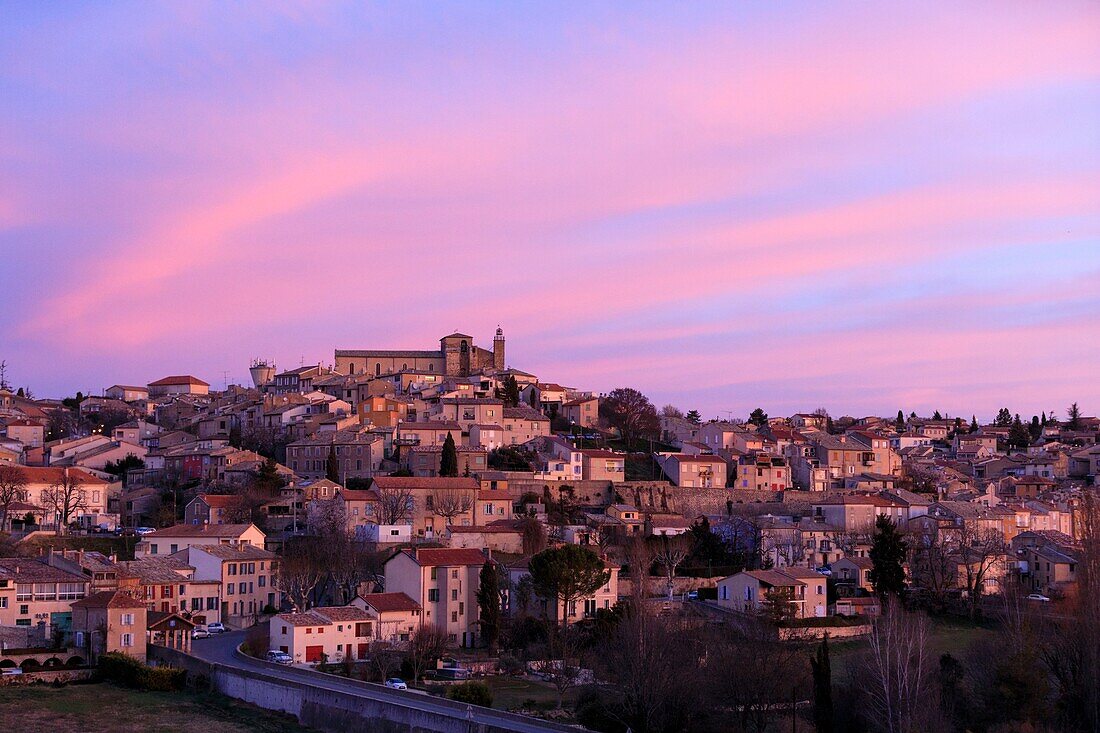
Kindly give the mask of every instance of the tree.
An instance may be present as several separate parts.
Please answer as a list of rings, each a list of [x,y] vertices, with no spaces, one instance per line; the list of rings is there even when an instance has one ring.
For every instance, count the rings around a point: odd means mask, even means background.
[[[749,417],[748,422],[757,426],[760,427],[767,425],[768,421],[768,415],[762,408],[758,407],[751,412]]]
[[[903,411],[899,409],[897,415],[895,424],[898,431],[900,432],[904,432],[906,425]]]
[[[377,519],[379,524],[388,525],[410,524],[414,502],[413,494],[408,488],[387,486],[376,490],[380,500],[377,505]]]
[[[672,600],[675,573],[677,568],[687,557],[691,550],[692,540],[688,535],[681,535],[673,537],[665,535],[652,538],[654,560],[664,568],[666,574],[668,599]]]
[[[943,416],[941,414],[939,410],[935,410],[932,419],[938,421],[943,420]]]
[[[453,489],[442,489],[433,491],[428,495],[431,511],[444,519],[446,525],[453,524],[455,518],[467,513],[473,508],[473,498],[471,490]]]
[[[260,493],[272,497],[281,489],[285,486],[285,481],[278,471],[278,464],[274,458],[268,457],[260,466],[251,478],[251,485]]]
[[[448,634],[444,628],[431,623],[422,622],[411,638],[408,645],[408,660],[412,669],[414,681],[419,680],[428,667],[441,657],[447,650],[449,646]]]
[[[322,542],[317,537],[291,537],[285,542],[282,556],[276,567],[274,578],[275,587],[282,592],[290,603],[294,611],[303,613],[308,607],[309,598],[324,576],[330,558]]]
[[[64,534],[73,515],[87,508],[87,494],[81,483],[68,469],[64,469],[63,473],[59,479],[45,490],[43,496],[43,504],[54,515],[57,535]]]
[[[612,427],[617,428],[628,447],[640,438],[651,438],[659,435],[660,425],[656,409],[646,396],[634,388],[617,388],[609,393],[600,405],[600,411]]]
[[[915,725],[917,717],[928,702],[926,694],[929,682],[927,652],[927,622],[924,616],[907,612],[898,601],[891,599],[884,602],[884,612],[873,624],[869,641],[870,651],[867,662],[861,670],[864,676],[862,686],[867,695],[871,720],[885,733],[901,733],[922,728]]]
[[[341,480],[339,466],[339,461],[337,457],[335,445],[330,445],[330,449],[327,456],[325,474],[326,479],[334,483],[339,484]]]
[[[1031,442],[1039,440],[1042,435],[1042,427],[1039,416],[1033,415],[1030,424],[1028,428]]]
[[[982,597],[987,580],[999,564],[1004,564],[1006,557],[1007,547],[1003,533],[997,528],[979,528],[976,522],[965,522],[954,532],[956,549],[954,560],[964,568],[968,605],[971,618],[976,619],[981,609]]]
[[[546,549],[547,543],[547,534],[545,528],[541,522],[533,516],[525,516],[519,520],[519,527],[521,535],[522,551],[524,555],[534,555]]]
[[[976,415],[972,415],[972,420],[970,424],[969,433],[975,433],[979,431],[979,425],[976,419]]]
[[[994,422],[995,425],[1003,427],[1009,427],[1012,423],[1012,413],[1006,408],[1000,408]]]
[[[792,588],[774,587],[766,591],[760,603],[760,614],[773,624],[782,624],[795,619],[795,608],[792,602]]]
[[[894,521],[884,515],[879,515],[876,519],[870,554],[873,566],[869,573],[869,578],[876,593],[884,599],[889,595],[898,595],[903,591],[905,583],[905,575],[902,563],[905,559],[907,546]]]
[[[555,601],[560,610],[562,626],[566,625],[577,601],[593,594],[608,582],[610,574],[604,567],[604,563],[596,553],[586,547],[570,544],[545,550],[531,557],[528,567],[535,595],[545,600]]]
[[[814,720],[816,733],[831,733],[833,729],[833,713],[831,671],[828,644],[828,634],[826,633],[814,656],[810,659],[814,696]]]
[[[666,404],[661,410],[661,417],[684,419],[684,413],[674,405],[670,404]]]
[[[687,412],[684,417],[689,422],[695,425],[701,424],[701,416],[698,410],[692,409]]]
[[[1009,445],[1018,449],[1023,450],[1027,448],[1031,440],[1030,434],[1026,426],[1024,426],[1019,415],[1017,413],[1011,426],[1007,441]]]
[[[520,400],[520,389],[514,375],[508,374],[502,381],[501,385],[496,389],[496,397],[502,400],[505,407],[517,407]]]
[[[1078,430],[1081,425],[1081,412],[1078,406],[1078,403],[1073,402],[1067,411],[1068,420],[1067,427],[1071,430]]]
[[[458,474],[458,462],[456,445],[452,435],[449,431],[443,444],[442,449],[439,475],[442,477],[456,477]]]
[[[9,510],[12,504],[25,500],[25,495],[27,484],[26,473],[17,465],[2,463],[0,467],[0,533],[8,528]]]
[[[479,610],[480,629],[482,641],[491,651],[495,651],[501,628],[502,619],[501,602],[501,595],[502,575],[495,563],[487,561],[483,564],[479,577],[479,586],[476,593]]]
[[[503,471],[517,471],[526,472],[532,470],[530,455],[527,451],[517,446],[503,446],[490,451],[488,458],[488,464],[490,468]]]

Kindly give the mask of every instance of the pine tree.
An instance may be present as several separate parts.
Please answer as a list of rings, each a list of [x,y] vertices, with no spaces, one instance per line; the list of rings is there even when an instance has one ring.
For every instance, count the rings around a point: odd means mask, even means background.
[[[943,420],[943,418],[941,414],[937,409],[933,414],[932,419],[936,421]]]
[[[506,407],[517,407],[520,399],[520,391],[517,381],[513,375],[510,374],[505,376],[501,386],[497,390],[497,397],[502,400]]]
[[[814,721],[816,733],[832,733],[834,726],[834,716],[831,683],[831,666],[828,645],[828,633],[826,633],[814,656],[810,659],[813,682],[814,700]]]
[[[697,425],[701,423],[701,415],[698,410],[693,409],[688,411],[685,415],[685,419],[689,422],[693,424]]]
[[[883,598],[891,594],[899,595],[904,589],[905,579],[903,565],[906,555],[907,546],[895,523],[885,515],[879,515],[876,520],[870,556],[873,566],[868,576],[876,593]]]
[[[1033,442],[1039,439],[1042,434],[1042,427],[1039,416],[1033,416],[1029,428],[1030,439]]]
[[[768,414],[762,410],[764,409],[758,407],[753,410],[749,417],[749,422],[759,427],[762,427],[768,424]]]
[[[1078,430],[1080,427],[1081,412],[1076,401],[1067,409],[1068,422],[1067,427],[1071,430]]]
[[[1048,420],[1047,415],[1044,410],[1042,413],[1041,420],[1041,424],[1044,428],[1048,423]]]
[[[896,420],[896,426],[899,431],[904,431],[905,427],[905,420],[904,416],[903,411],[899,409]]]
[[[452,435],[449,431],[442,447],[441,461],[439,475],[442,477],[457,477],[458,473],[458,462],[456,446]]]
[[[326,479],[334,483],[340,483],[340,479],[339,462],[336,455],[335,446],[331,444],[326,463]]]
[[[1026,449],[1031,441],[1030,435],[1027,428],[1023,424],[1019,415],[1016,413],[1008,437],[1008,443],[1013,446],[1019,449]]]
[[[1001,408],[998,412],[997,416],[994,422],[996,426],[1006,427],[1012,425],[1012,415],[1008,408]]]
[[[972,415],[972,420],[970,426],[970,433],[975,433],[979,431],[979,427],[978,423],[976,419],[976,415]]]

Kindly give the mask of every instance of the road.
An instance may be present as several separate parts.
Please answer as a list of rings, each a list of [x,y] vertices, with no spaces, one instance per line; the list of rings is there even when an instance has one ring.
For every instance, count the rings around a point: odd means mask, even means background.
[[[278,665],[244,656],[236,649],[245,640],[246,632],[237,631],[193,640],[191,654],[199,659],[228,667],[258,672],[287,681],[333,691],[347,693],[369,700],[374,700],[473,723],[490,725],[519,733],[575,732],[583,729],[542,721],[521,715],[464,704],[411,691],[393,690],[379,684],[364,682],[318,672],[311,669]]]

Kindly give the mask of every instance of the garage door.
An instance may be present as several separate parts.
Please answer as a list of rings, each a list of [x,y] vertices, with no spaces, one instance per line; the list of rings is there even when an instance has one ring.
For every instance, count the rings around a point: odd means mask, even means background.
[[[320,645],[316,646],[306,646],[306,663],[318,663],[322,661],[323,646]]]

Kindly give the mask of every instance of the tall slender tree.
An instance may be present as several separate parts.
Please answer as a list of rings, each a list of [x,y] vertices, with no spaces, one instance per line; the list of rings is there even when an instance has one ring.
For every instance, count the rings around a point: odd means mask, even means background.
[[[339,461],[336,454],[335,445],[331,445],[326,462],[326,478],[334,483],[340,483]]]
[[[442,447],[441,459],[439,475],[442,477],[457,477],[458,473],[458,462],[456,445],[452,435],[449,431]]]
[[[876,594],[883,598],[889,595],[898,595],[904,590],[905,578],[903,563],[906,557],[907,545],[894,521],[881,513],[876,519],[870,554],[872,568],[869,573],[869,578]]]
[[[828,634],[826,633],[815,654],[810,660],[813,681],[814,699],[814,720],[816,733],[832,733],[834,726],[834,716],[832,696],[831,671],[828,643]]]
[[[1073,402],[1067,411],[1068,420],[1067,427],[1071,430],[1078,430],[1081,425],[1081,412],[1078,406],[1078,403]]]
[[[903,411],[899,409],[897,414],[896,421],[896,428],[900,431],[904,431],[905,427],[905,420]]]
[[[501,612],[500,573],[496,565],[491,561],[487,561],[483,564],[479,577],[479,586],[476,593],[479,610],[480,631],[482,643],[491,650],[495,650],[501,628]]]

